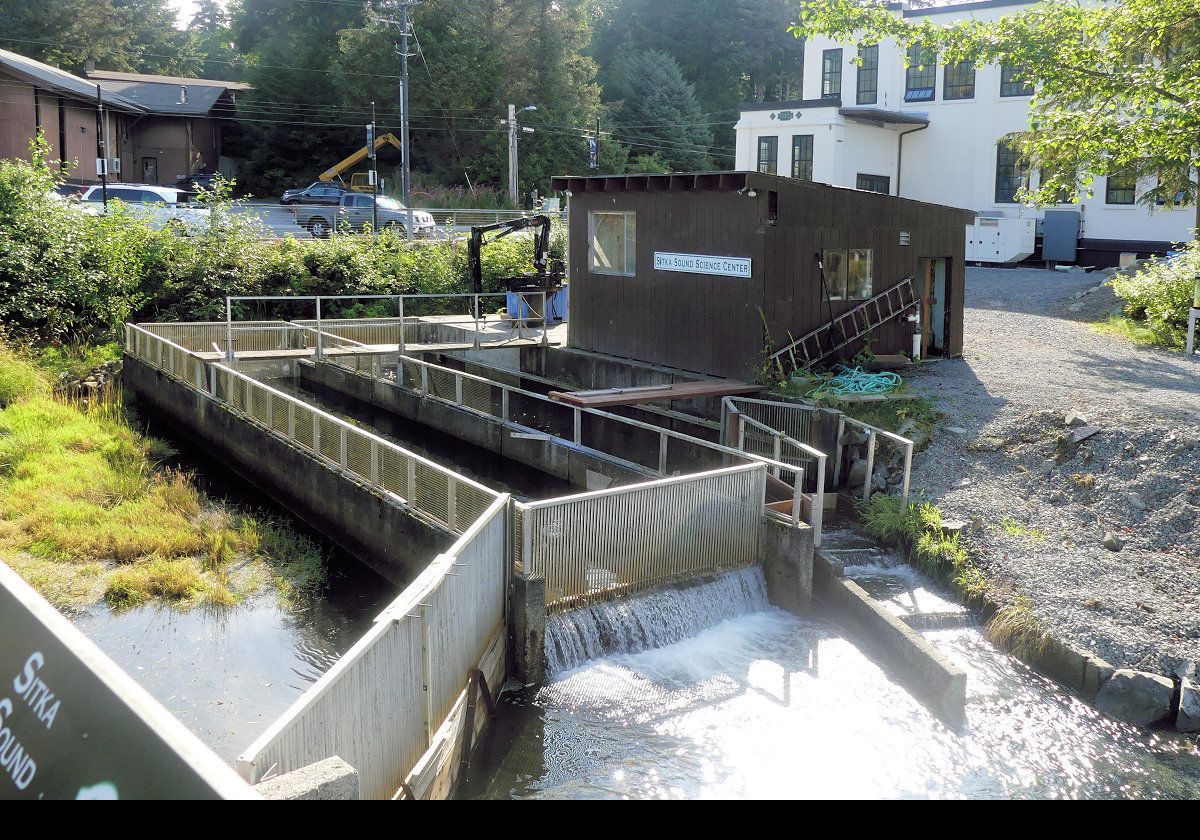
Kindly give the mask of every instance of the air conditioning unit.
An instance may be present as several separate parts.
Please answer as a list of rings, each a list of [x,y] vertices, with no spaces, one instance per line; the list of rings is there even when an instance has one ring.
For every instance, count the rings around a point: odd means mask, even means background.
[[[966,259],[973,262],[992,263],[1003,263],[1018,262],[1030,256],[1034,252],[1036,236],[1036,220],[1032,218],[1004,218],[992,211],[978,214],[973,225],[966,226]]]

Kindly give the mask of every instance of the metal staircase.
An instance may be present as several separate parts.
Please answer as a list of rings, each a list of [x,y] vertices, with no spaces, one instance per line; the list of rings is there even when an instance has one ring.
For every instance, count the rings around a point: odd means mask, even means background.
[[[911,277],[906,277],[898,283],[861,303],[853,309],[816,328],[772,355],[772,360],[782,368],[786,359],[795,370],[807,369],[832,355],[882,324],[914,307],[918,301]]]

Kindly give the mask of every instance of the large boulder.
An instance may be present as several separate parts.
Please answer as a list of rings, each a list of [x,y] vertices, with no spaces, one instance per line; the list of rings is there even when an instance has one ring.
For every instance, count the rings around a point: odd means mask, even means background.
[[[1182,732],[1195,733],[1200,731],[1200,683],[1192,678],[1184,678],[1182,682],[1180,704],[1176,722],[1177,729]]]
[[[1118,669],[1101,688],[1096,698],[1095,705],[1102,712],[1120,720],[1139,726],[1147,726],[1166,719],[1170,714],[1174,684],[1171,679],[1159,675],[1127,669]]]

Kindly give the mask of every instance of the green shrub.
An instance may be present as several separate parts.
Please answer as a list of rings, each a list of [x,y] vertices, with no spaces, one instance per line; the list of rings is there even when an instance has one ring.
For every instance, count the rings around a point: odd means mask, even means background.
[[[456,294],[472,292],[467,274],[467,250],[464,242],[440,241],[411,243],[393,231],[340,235],[327,240],[265,239],[262,225],[251,212],[232,213],[228,183],[200,197],[210,210],[209,225],[190,237],[152,228],[146,220],[113,202],[109,214],[86,214],[68,203],[49,197],[57,176],[48,165],[46,144],[34,142],[30,161],[0,160],[0,324],[19,340],[52,345],[116,337],[124,320],[223,320],[226,296]],[[500,279],[533,272],[533,233],[528,231],[492,242],[482,252],[484,292],[500,292]],[[288,307],[275,302],[265,307],[243,303],[236,317],[313,317],[311,302]],[[328,316],[394,315],[394,304],[361,302],[329,307]],[[425,301],[412,314],[462,313],[466,308],[461,302]],[[565,257],[566,233],[559,227],[552,231],[550,258]]]
[[[1133,276],[1116,275],[1112,282],[1114,293],[1123,300],[1126,314],[1137,320],[1146,322],[1147,327],[1156,335],[1174,337],[1179,344],[1187,326],[1188,311],[1193,300],[1194,284],[1200,273],[1200,243],[1193,241],[1183,247],[1182,255],[1170,261],[1153,259]]]

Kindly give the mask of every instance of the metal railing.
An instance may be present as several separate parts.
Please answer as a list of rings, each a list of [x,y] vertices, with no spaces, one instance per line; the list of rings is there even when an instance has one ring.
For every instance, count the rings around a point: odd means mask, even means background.
[[[264,321],[243,321],[231,326],[224,321],[207,322],[145,323],[136,325],[141,329],[197,353],[226,353],[231,337],[235,351],[267,351],[304,348],[302,331],[294,324],[281,320]]]
[[[222,364],[207,364],[185,349],[133,325],[127,325],[127,345],[136,357],[206,393],[261,426],[384,495],[398,505],[437,526],[458,533],[477,518],[499,493],[460,474]]]
[[[489,321],[485,306],[488,299],[507,299],[508,293],[302,296],[230,296],[226,298],[226,319],[218,336],[211,323],[194,324],[144,325],[169,327],[164,336],[174,338],[172,330],[181,334],[191,328],[186,337],[189,348],[204,352],[223,346],[227,359],[234,360],[238,352],[265,351],[308,347],[303,339],[312,341],[317,358],[321,358],[328,343],[338,349],[349,346],[375,351],[394,349],[403,354],[411,344],[467,343],[477,347],[508,343],[516,339],[537,341],[543,345],[548,344],[547,293],[542,291],[513,292],[518,298],[518,316],[506,322]],[[315,318],[284,321],[238,322],[233,318],[234,304],[249,303],[313,303]],[[394,303],[396,315],[380,318],[327,318],[329,303],[339,301],[370,301],[380,305]],[[456,341],[426,341],[419,333],[439,330],[448,327],[466,335],[455,336]],[[484,337],[487,330],[496,326],[503,322],[510,332],[491,341]],[[420,308],[459,308],[461,313],[417,314]],[[273,329],[288,333],[287,338],[264,339]]]
[[[910,492],[912,463],[914,448],[913,441],[900,435],[890,432],[843,415],[839,420],[837,453],[834,478],[835,484],[840,482],[845,445],[846,425],[859,429],[868,435],[865,479],[862,494],[863,501],[868,500],[872,492],[878,440],[882,437],[900,447],[903,454],[903,468],[901,494],[901,501],[907,502]]]
[[[814,546],[819,547],[821,543],[825,497],[826,455],[819,450],[749,417],[741,416],[737,423],[738,435],[737,448],[749,452],[748,439],[764,436],[771,441],[771,456],[773,461],[786,464],[792,467],[793,499],[789,513],[794,525],[803,517],[803,492],[808,464],[815,464],[815,480],[808,520],[814,531]],[[777,466],[771,466],[769,474],[782,481],[784,470]]]
[[[287,773],[336,754],[358,771],[363,798],[390,799],[402,788],[420,797],[422,791],[408,786],[414,770],[434,745],[438,731],[474,684],[471,679],[479,668],[495,683],[503,665],[508,561],[506,548],[509,525],[510,496],[498,496],[446,554],[441,555],[376,619],[373,627],[237,759],[238,771],[252,784],[269,775]]]
[[[764,511],[767,464],[749,463],[718,470],[526,504],[516,503],[517,521],[514,540],[517,558],[525,574],[546,579],[548,609],[556,610],[581,606],[594,599],[654,588],[683,579],[740,567],[757,562],[759,521]]]
[[[878,439],[882,438],[897,446],[903,454],[902,500],[907,502],[910,491],[912,462],[914,449],[913,440],[854,419],[834,409],[739,397],[724,397],[722,409],[722,424],[724,439],[729,443],[732,435],[739,448],[752,452],[761,451],[769,445],[773,454],[789,446],[806,451],[820,442],[819,412],[833,412],[838,418],[836,455],[834,460],[832,482],[834,487],[841,487],[847,425],[859,429],[867,435],[867,475],[862,494],[863,500],[870,499]],[[739,420],[743,423],[749,420],[756,433],[739,435]],[[792,460],[798,461],[804,457],[798,454]]]
[[[754,453],[746,452],[659,426],[597,409],[571,405],[531,391],[411,357],[398,358],[394,382],[386,378],[386,362],[380,361],[363,370],[351,356],[328,357],[325,361],[364,376],[382,379],[428,399],[435,399],[494,418],[528,435],[543,435],[589,448],[651,476],[668,476],[720,468],[750,461],[792,474],[794,465]]]

